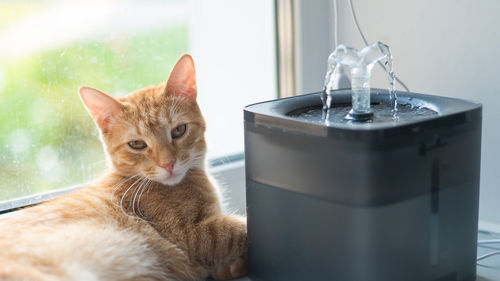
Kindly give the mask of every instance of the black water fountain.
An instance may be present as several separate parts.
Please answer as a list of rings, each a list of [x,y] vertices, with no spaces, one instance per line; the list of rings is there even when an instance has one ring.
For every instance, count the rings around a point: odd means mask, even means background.
[[[475,280],[481,143],[481,104],[465,100],[406,92],[396,92],[362,87],[365,97],[359,99],[360,89],[353,84],[351,89],[338,90],[328,89],[327,78],[326,91],[259,103],[247,106],[244,110],[249,258],[251,280],[274,281],[336,280],[345,281],[454,281]],[[368,99],[368,108],[361,112],[355,111],[354,104]],[[335,76],[335,70],[326,77]]]

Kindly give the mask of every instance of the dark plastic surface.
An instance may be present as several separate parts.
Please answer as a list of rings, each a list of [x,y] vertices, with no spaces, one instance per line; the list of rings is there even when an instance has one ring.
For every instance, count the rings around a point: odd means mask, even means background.
[[[409,93],[398,93],[401,101],[424,103],[440,114],[430,119],[419,122],[401,122],[397,124],[376,124],[355,127],[344,124],[324,125],[297,120],[287,114],[297,109],[321,105],[319,93],[251,105],[245,109],[245,136],[250,274],[253,280],[275,281],[312,280],[369,280],[373,281],[404,280],[426,281],[443,280],[474,280],[477,230],[481,132],[481,104],[462,100]],[[351,99],[347,92],[337,93],[337,102]],[[388,96],[372,93],[372,103]]]
[[[477,272],[476,281],[498,281],[500,277],[500,267],[498,266],[500,263],[500,255],[496,255],[481,262],[477,265]],[[478,248],[478,255],[482,255],[496,250],[496,251],[500,250],[500,246],[496,246],[492,245],[484,246]],[[478,239],[500,239],[500,234],[496,233],[491,233],[479,232]],[[247,276],[233,280],[236,281],[258,281],[258,279],[252,280]],[[398,229],[394,227],[393,231],[398,231]],[[408,241],[408,243],[412,243],[414,241]]]

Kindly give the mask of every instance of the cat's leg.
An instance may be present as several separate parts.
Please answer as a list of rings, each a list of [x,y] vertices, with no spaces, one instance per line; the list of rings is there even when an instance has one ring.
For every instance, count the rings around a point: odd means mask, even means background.
[[[246,274],[247,231],[246,228],[246,220],[244,217],[233,215],[224,216],[220,216],[212,217],[195,225],[187,230],[186,241],[188,251],[190,256],[210,271],[215,278],[220,279],[229,279],[239,277]]]
[[[197,262],[191,259],[187,253],[166,238],[154,233],[149,233],[148,237],[150,247],[146,247],[157,254],[160,267],[168,277],[167,280],[186,281],[195,281],[204,280],[209,274],[208,270]],[[143,251],[145,255],[150,255],[147,251]],[[150,278],[149,280],[154,280],[156,279]]]
[[[247,275],[248,263],[248,255],[244,253],[244,255],[229,263],[220,265],[214,269],[211,273],[211,277],[216,280],[228,280]]]

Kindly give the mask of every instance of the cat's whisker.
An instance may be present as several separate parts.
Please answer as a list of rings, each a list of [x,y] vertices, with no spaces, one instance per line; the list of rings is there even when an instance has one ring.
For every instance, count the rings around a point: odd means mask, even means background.
[[[153,184],[155,182],[153,181],[148,179],[149,181],[149,185]],[[146,194],[146,196],[148,196],[151,189],[152,188],[149,188]]]
[[[140,174],[135,174],[135,175],[128,177],[127,177],[122,181],[114,186],[112,193],[113,193],[121,186],[126,182],[138,176]]]
[[[138,211],[140,216],[144,217],[144,214],[141,209],[141,197],[144,192],[144,190],[148,187],[149,183],[149,179],[146,179],[146,183],[142,188],[141,192],[139,194],[139,198],[137,198],[137,211]]]
[[[137,206],[139,213],[143,218],[144,216],[144,215],[141,209],[140,210],[140,206],[141,198],[144,192],[147,188],[148,187],[149,187],[151,181],[148,179],[146,179],[146,184],[143,188],[139,195],[138,199]]]
[[[202,169],[204,168],[205,153],[200,153],[199,155],[195,154],[188,159],[184,161],[180,162],[179,167],[181,167],[183,169],[193,168],[196,167]]]
[[[115,186],[112,191],[110,197],[111,202],[115,203],[114,202],[113,198],[116,191],[120,187],[127,182],[136,177],[140,175],[139,174],[135,174],[135,175],[128,177],[127,178],[116,185]],[[117,205],[116,203],[115,205]]]
[[[205,152],[195,152],[190,154],[190,159],[206,158],[205,157]]]
[[[137,210],[139,213],[138,215],[136,212],[137,217],[142,220],[149,223],[149,224],[156,225],[156,223],[146,219],[146,218],[140,209],[140,200],[143,193],[145,189],[147,189],[152,181],[146,178],[145,177],[146,181],[145,183],[142,187],[139,197],[137,201],[138,207],[137,205]]]
[[[139,183],[138,182],[138,186],[139,187],[134,187],[133,191],[132,189],[132,193],[129,200],[130,204],[129,208],[133,209],[132,210],[132,215],[135,215],[135,201],[134,197],[138,190],[138,189],[143,181],[143,179],[142,177]]]
[[[113,191],[111,192],[114,192],[121,186],[128,181],[138,176],[140,174],[138,173],[131,176],[127,177],[126,177],[121,181],[118,183],[112,186],[113,187]]]
[[[138,184],[134,189],[131,196],[130,197],[130,205],[132,209],[132,214],[135,215],[136,215],[135,208],[135,200],[137,193],[139,190],[141,186],[144,181],[144,178],[141,178],[140,182]]]
[[[143,186],[146,181],[146,178],[142,178],[141,181],[140,185],[137,187],[132,198],[132,211],[135,215],[139,216],[136,211],[135,206],[137,196],[139,192]]]
[[[190,161],[194,161],[205,160],[205,156],[206,155],[203,154],[199,155],[192,157],[188,160],[188,162]]]
[[[126,195],[132,187],[138,183],[142,178],[143,177],[139,177],[132,185],[128,187],[128,188],[122,196],[120,202],[120,207],[123,212],[128,216],[132,217],[134,217],[127,214],[127,213],[123,207],[123,201],[126,196]]]
[[[198,157],[192,158],[187,161],[186,160],[186,165],[188,165],[190,163],[204,163],[205,158],[202,156]]]

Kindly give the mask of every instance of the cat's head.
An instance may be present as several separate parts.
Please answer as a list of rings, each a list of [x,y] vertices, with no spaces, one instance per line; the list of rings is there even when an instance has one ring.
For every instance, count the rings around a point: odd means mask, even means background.
[[[87,87],[81,87],[79,91],[80,96],[87,110],[93,118],[100,131],[102,140],[109,159],[115,171],[123,176],[142,176],[165,185],[175,185],[182,181],[188,170],[193,169],[203,169],[206,146],[204,137],[205,127],[205,122],[196,101],[197,92],[194,63],[192,57],[186,54],[179,59],[166,82],[159,85],[143,88],[123,97],[114,98],[98,90]]]

